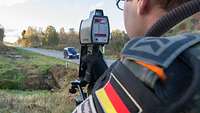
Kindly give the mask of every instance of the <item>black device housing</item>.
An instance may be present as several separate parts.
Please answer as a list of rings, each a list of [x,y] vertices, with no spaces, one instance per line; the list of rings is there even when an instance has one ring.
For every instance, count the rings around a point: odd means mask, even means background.
[[[79,72],[79,79],[71,82],[71,86],[72,86],[69,92],[75,94],[77,89],[79,91],[80,95],[75,99],[77,104],[76,105],[80,104],[80,103],[86,99],[87,95],[91,94],[91,90],[93,89],[93,86],[98,78],[98,76],[94,75],[89,75],[85,73],[91,70],[92,72],[91,67],[87,67],[87,61],[85,61],[86,57],[90,56],[94,56],[98,58],[96,59],[103,59],[103,54],[101,53],[101,49],[104,45],[109,43],[110,35],[110,29],[109,20],[107,16],[104,16],[103,10],[97,9],[92,12],[91,13],[89,19],[83,20],[81,22],[79,30],[79,36],[81,47],[80,57]],[[108,28],[106,32],[107,36],[107,40],[103,42],[95,42],[93,41],[94,37],[92,35],[93,29],[93,25],[95,18],[102,18],[106,20],[107,22]],[[89,29],[90,33],[88,33],[88,40],[90,37],[91,42],[85,43],[83,43],[81,37],[82,39],[81,33],[83,29],[81,29],[84,21],[92,22],[90,23],[92,24],[87,24],[92,27],[87,27],[91,29]],[[88,86],[87,92],[84,92],[82,88],[86,86],[87,84]],[[96,80],[93,80],[94,79]]]

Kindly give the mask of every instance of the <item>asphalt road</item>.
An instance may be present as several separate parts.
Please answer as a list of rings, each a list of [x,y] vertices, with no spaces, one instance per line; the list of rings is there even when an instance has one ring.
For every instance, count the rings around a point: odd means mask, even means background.
[[[47,56],[53,57],[63,60],[69,61],[73,63],[79,64],[80,60],[78,59],[64,59],[63,51],[51,50],[44,49],[38,48],[24,48],[22,49],[37,53]],[[108,66],[109,66],[113,63],[114,63],[115,60],[111,60],[107,59],[105,60]]]

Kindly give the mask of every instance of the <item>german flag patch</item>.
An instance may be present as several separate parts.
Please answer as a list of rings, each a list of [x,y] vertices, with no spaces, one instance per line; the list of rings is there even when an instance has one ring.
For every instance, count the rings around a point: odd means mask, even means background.
[[[112,73],[110,77],[110,78],[106,85],[102,88],[96,91],[95,93],[98,100],[101,106],[105,113],[141,113],[142,111],[141,107],[139,105],[135,100],[129,93],[126,89],[117,79]]]

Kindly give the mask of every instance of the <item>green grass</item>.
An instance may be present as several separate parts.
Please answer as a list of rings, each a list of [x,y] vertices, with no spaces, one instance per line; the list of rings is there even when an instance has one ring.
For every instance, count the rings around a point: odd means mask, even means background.
[[[25,57],[26,58],[28,59],[21,60],[16,62],[19,63],[37,65],[53,65],[58,64],[65,65],[65,62],[62,60],[61,60],[51,57],[44,56],[36,53],[31,52],[18,48],[16,50],[17,53]]]
[[[22,86],[23,81],[25,78],[25,77],[21,71],[20,73],[20,71],[16,65],[15,62],[8,58],[0,56],[0,88],[3,89],[20,89]]]
[[[35,53],[24,50],[17,48],[15,51],[16,54],[22,56],[22,58],[17,60],[12,59],[3,55],[0,55],[0,109],[0,113],[71,113],[74,108],[74,102],[72,102],[73,96],[68,95],[68,88],[61,89],[55,92],[51,92],[46,90],[35,90],[33,91],[23,90],[23,83],[26,78],[28,74],[36,74],[42,76],[46,76],[48,71],[51,66],[56,65],[66,65],[65,61],[50,57],[48,57]],[[68,78],[68,82],[75,77],[69,76]],[[77,65],[72,65],[73,66],[77,67]],[[71,63],[69,66],[71,67]]]
[[[48,57],[35,53],[31,52],[21,49],[17,48],[14,52],[18,55],[21,55],[22,57],[22,58],[18,60],[12,59],[8,57],[1,55],[0,56],[0,88],[3,89],[23,89],[23,82],[29,74],[30,75],[37,75],[46,76],[48,72],[49,69],[54,65],[65,65],[65,62],[61,60],[55,59],[57,58]]]
[[[46,90],[40,90],[32,91],[28,91],[14,90],[0,90],[1,94],[9,94],[11,96],[16,96],[20,97],[21,95],[22,97],[29,96],[49,96],[50,94],[50,92]]]

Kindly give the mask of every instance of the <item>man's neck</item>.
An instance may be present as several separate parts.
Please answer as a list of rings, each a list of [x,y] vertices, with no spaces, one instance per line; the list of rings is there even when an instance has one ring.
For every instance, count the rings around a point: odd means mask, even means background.
[[[151,10],[149,14],[148,13],[146,21],[147,25],[146,23],[147,27],[146,25],[146,31],[147,31],[159,20],[162,16],[166,15],[167,12],[164,10],[158,7],[155,7],[155,8]]]

